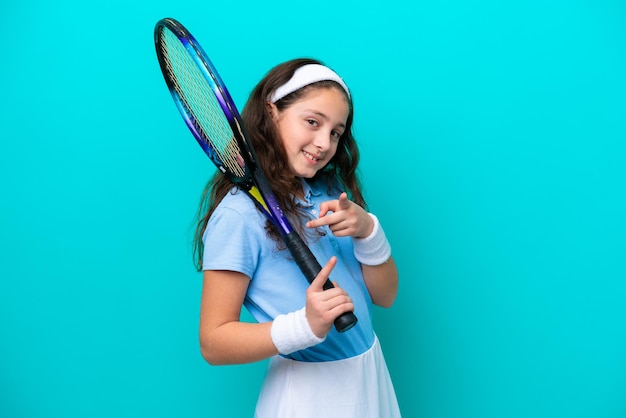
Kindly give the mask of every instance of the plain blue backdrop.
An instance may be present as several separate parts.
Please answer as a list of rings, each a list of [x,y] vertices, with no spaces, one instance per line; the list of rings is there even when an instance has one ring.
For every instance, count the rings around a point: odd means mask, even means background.
[[[439,2],[368,1],[320,2],[74,1],[26,1],[0,5],[0,93],[0,416],[10,418],[139,417],[251,417],[266,364],[211,367],[200,356],[197,338],[201,275],[193,270],[191,255],[192,222],[201,191],[213,168],[187,131],[165,87],[154,52],[152,29],[160,17],[175,17],[188,27],[208,52],[240,107],[256,82],[276,63],[299,56],[319,57],[343,75],[353,92],[366,198],[386,229],[401,273],[401,292],[392,310],[375,310],[375,321],[405,418],[623,418],[626,414],[626,217],[626,5],[618,0],[443,1]]]

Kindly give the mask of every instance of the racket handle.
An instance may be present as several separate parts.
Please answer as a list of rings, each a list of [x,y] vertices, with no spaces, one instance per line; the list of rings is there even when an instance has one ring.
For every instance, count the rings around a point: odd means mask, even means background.
[[[308,282],[312,283],[322,269],[320,264],[307,246],[296,232],[292,231],[284,237],[284,241],[299,267],[305,276]],[[334,324],[337,331],[342,333],[350,329],[359,321],[353,312],[346,312],[335,319]],[[324,291],[335,287],[331,281],[327,279],[323,286]]]

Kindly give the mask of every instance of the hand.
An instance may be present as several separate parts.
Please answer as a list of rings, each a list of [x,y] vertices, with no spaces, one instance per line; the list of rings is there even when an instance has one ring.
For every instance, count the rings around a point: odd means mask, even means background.
[[[327,290],[323,289],[324,284],[338,261],[333,255],[307,289],[306,298],[306,316],[312,331],[317,337],[322,338],[329,332],[335,319],[342,314],[354,310],[354,306],[350,297],[335,283],[333,283],[335,287]]]
[[[363,208],[348,199],[347,195],[344,191],[338,198],[340,199],[323,202],[320,206],[320,211],[319,218],[315,220],[307,222],[305,227],[312,228],[328,225],[330,230],[336,236],[350,236],[356,238],[365,238],[370,235],[373,230],[374,224],[372,219]],[[327,213],[332,212],[332,214]]]

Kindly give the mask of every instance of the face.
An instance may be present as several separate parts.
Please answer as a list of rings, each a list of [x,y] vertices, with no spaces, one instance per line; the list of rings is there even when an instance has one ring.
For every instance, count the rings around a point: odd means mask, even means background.
[[[273,118],[277,124],[280,136],[287,154],[288,163],[296,177],[311,178],[330,161],[336,152],[340,137],[344,133],[349,112],[349,107],[345,94],[335,88],[321,88],[310,92],[301,99],[282,111],[278,110],[274,104],[270,104]]]

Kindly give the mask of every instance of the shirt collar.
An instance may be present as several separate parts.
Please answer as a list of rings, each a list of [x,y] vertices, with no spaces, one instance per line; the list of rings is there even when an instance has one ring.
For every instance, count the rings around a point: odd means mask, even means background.
[[[300,179],[302,184],[304,195],[304,199],[296,198],[296,202],[304,206],[311,206],[313,205],[312,201],[312,197],[316,197],[321,195],[322,193],[320,189],[318,184],[314,183],[310,183],[303,178]]]

